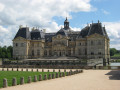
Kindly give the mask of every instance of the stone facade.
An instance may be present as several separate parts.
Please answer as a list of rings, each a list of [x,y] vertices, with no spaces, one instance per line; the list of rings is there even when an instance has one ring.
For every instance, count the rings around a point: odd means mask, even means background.
[[[22,27],[21,25],[14,39],[13,40],[13,57],[16,59],[25,59],[32,58],[51,57],[57,57],[64,56],[73,57],[77,57],[83,59],[90,59],[103,58],[107,60],[109,60],[110,56],[109,49],[109,38],[106,31],[105,27],[102,27],[102,25],[98,20],[98,23],[93,23],[89,25],[88,25],[80,31],[76,31],[72,30],[71,29],[69,26],[69,22],[66,17],[66,19],[64,22],[64,28],[61,28],[58,32],[54,33],[46,33],[45,30],[41,30],[33,28],[30,32],[29,29],[29,27]]]

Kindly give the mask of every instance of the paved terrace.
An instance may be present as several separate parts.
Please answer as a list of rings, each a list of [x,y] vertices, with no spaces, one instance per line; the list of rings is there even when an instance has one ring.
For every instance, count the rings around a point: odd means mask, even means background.
[[[71,76],[69,76],[61,78],[51,80],[36,82],[29,84],[20,85],[6,88],[0,89],[3,90],[120,90],[120,71],[118,70],[110,71],[112,70],[84,70],[84,72],[82,73]]]

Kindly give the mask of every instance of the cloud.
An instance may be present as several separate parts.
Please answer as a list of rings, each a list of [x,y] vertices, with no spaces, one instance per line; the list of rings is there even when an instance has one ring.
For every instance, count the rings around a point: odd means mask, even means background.
[[[4,9],[4,5],[0,3],[0,12]]]
[[[103,23],[105,26],[107,31],[110,38],[110,44],[111,48],[115,48],[120,49],[120,21],[116,21],[118,22],[103,22]],[[116,46],[115,47],[115,45],[116,45]]]
[[[14,37],[18,29],[19,25],[27,25],[31,27],[35,26],[37,27],[44,28],[48,31],[46,32],[55,32],[60,29],[61,25],[59,26],[53,19],[54,16],[65,18],[66,16],[70,18],[72,18],[73,17],[69,14],[72,12],[81,12],[79,11],[85,12],[89,12],[95,10],[95,8],[90,4],[90,0],[0,0],[0,35],[0,45],[8,45],[12,44],[12,40]]]

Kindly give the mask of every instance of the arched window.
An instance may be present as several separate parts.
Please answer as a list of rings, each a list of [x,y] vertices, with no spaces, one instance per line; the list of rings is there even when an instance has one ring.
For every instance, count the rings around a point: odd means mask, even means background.
[[[32,50],[32,56],[34,56],[34,50]]]

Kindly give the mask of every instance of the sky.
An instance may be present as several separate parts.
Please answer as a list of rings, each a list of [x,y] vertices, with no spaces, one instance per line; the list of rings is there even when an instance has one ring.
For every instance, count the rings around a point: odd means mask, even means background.
[[[70,26],[73,30],[78,31],[79,31],[87,25],[87,23],[89,24],[93,22],[94,23],[98,22],[98,20],[102,23],[103,27],[105,25],[106,30],[110,39],[110,48],[115,48],[119,50],[120,50],[120,11],[119,13],[120,5],[120,0],[0,0],[0,46],[4,46],[5,45],[7,46],[12,45],[12,41],[14,38],[18,30],[20,25],[27,26],[31,28],[34,27],[38,27],[41,29],[46,29],[46,32],[57,32],[63,25],[65,19],[67,16],[70,23]]]

